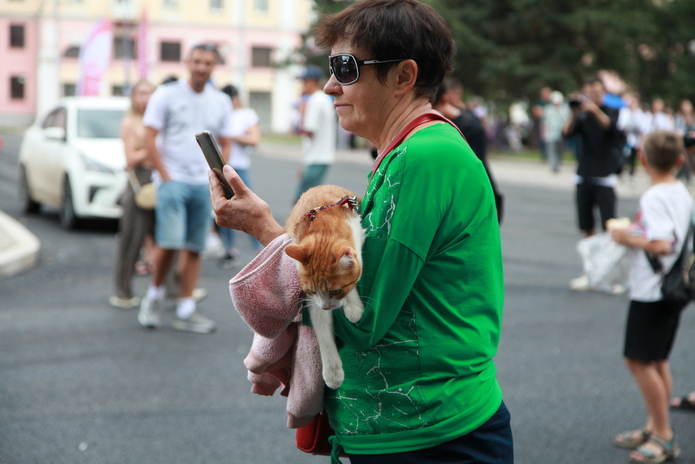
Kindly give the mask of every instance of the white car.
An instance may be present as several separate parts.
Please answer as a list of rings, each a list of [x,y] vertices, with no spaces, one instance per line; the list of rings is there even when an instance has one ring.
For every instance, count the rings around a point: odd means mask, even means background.
[[[18,171],[20,200],[25,213],[39,212],[41,204],[59,208],[61,225],[69,229],[77,226],[81,219],[92,218],[118,219],[123,212],[118,202],[127,181],[125,156],[120,134],[121,121],[130,103],[127,97],[66,97],[42,119],[38,120],[25,132],[20,151]]]

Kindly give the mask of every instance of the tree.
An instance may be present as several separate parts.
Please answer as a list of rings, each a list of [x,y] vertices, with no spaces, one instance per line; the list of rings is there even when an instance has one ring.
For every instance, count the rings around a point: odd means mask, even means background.
[[[503,102],[526,98],[534,99],[541,87],[547,86],[567,93],[578,89],[585,78],[603,69],[615,71],[646,100],[660,95],[673,105],[681,97],[695,98],[695,8],[695,0],[492,0],[485,2],[463,2],[459,0],[421,0],[439,11],[449,24],[456,43],[455,74],[463,83],[467,93],[481,95],[487,99]],[[353,0],[315,0],[317,14],[338,12],[350,4]],[[303,53],[307,60],[325,67],[325,52],[305,45]],[[308,34],[304,45],[312,44]]]

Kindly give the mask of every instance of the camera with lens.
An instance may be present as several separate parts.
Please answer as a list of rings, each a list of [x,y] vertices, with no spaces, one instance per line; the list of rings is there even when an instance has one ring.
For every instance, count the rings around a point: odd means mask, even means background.
[[[574,98],[570,99],[568,103],[571,109],[572,108],[579,108],[584,102],[588,100],[588,97],[585,95],[579,95]]]

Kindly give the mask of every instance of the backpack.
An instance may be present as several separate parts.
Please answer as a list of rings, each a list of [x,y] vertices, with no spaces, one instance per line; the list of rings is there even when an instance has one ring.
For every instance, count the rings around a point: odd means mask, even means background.
[[[695,249],[691,249],[689,253],[686,245],[693,237],[693,225],[691,222],[687,235],[686,240],[678,257],[672,268],[662,276],[662,283],[661,292],[664,300],[680,302],[684,306],[690,301],[695,300]],[[655,255],[647,253],[647,258],[655,273],[663,273],[663,266],[661,262]]]

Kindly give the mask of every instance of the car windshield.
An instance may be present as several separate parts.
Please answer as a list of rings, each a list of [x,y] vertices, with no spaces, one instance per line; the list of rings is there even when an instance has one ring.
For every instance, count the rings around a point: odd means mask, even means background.
[[[77,136],[84,138],[119,138],[121,121],[125,111],[118,109],[79,109],[77,116]]]

